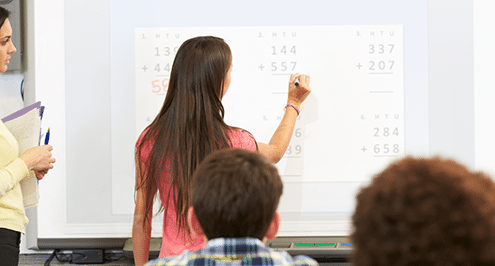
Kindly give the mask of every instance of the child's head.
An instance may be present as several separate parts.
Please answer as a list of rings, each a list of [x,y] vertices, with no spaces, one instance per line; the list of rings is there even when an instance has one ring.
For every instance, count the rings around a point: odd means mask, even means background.
[[[266,160],[258,153],[239,149],[223,149],[212,153],[203,160],[196,170],[192,178],[192,206],[203,232],[208,239],[221,238],[229,238],[253,237],[262,240],[265,236],[274,237],[274,235],[267,235],[268,230],[274,220],[276,211],[283,189],[283,184],[275,166]],[[278,220],[276,224],[275,235],[278,228]]]
[[[200,36],[186,40],[179,48],[174,60],[170,75],[169,84],[167,91],[167,98],[164,104],[175,100],[182,104],[186,103],[194,99],[196,105],[200,102],[204,105],[210,104],[215,109],[221,108],[223,111],[223,106],[221,106],[221,100],[229,84],[223,84],[232,65],[232,54],[229,46],[223,39],[213,36]]]
[[[351,238],[354,243],[353,265],[495,265],[495,182],[482,172],[472,172],[462,165],[454,161],[437,158],[417,158],[407,157],[393,163],[375,176],[370,184],[359,191],[353,220],[354,231]]]

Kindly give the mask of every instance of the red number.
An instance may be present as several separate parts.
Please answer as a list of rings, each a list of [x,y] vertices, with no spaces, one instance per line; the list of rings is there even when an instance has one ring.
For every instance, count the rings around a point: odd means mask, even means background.
[[[161,80],[161,82],[160,84],[160,80],[154,80],[150,83],[152,83],[152,92],[155,93],[160,93],[162,90],[165,94],[167,91],[168,87],[168,83],[169,79],[168,78]]]
[[[152,92],[155,93],[159,93],[161,89],[160,85],[155,83],[160,81],[158,80],[154,80],[150,83],[152,83],[152,87],[155,89],[152,89]]]

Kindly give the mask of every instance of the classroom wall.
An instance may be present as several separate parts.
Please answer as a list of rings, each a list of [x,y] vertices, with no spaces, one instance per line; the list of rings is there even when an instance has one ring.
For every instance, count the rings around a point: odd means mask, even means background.
[[[21,109],[24,105],[21,95],[20,91],[22,82],[24,78],[24,73],[3,73],[0,77],[0,117],[3,117],[11,113],[15,110]]]

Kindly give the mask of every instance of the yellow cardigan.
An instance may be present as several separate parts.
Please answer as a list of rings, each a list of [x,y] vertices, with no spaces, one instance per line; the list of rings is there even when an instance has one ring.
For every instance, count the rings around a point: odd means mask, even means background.
[[[23,233],[25,233],[25,229],[28,223],[28,219],[25,214],[25,210],[23,202],[23,198],[21,190],[20,181],[29,175],[29,171],[24,161],[19,158],[19,148],[16,140],[0,120],[0,228],[4,228]]]

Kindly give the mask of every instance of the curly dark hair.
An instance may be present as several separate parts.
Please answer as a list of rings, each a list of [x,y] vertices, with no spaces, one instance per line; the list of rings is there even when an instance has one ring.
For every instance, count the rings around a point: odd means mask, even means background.
[[[361,189],[357,196],[357,204],[353,218],[353,230],[351,238],[355,246],[352,256],[353,265],[363,266],[370,265],[495,265],[495,183],[484,173],[470,171],[464,166],[452,160],[439,158],[419,158],[407,157],[389,165],[385,170],[375,176],[369,185]]]

